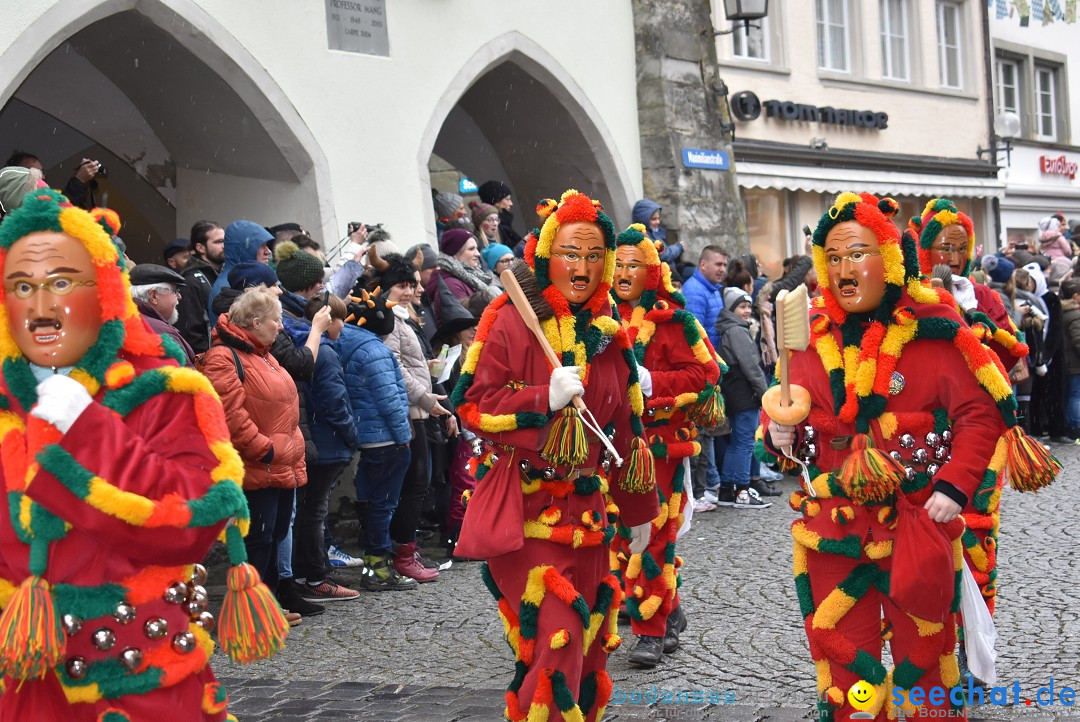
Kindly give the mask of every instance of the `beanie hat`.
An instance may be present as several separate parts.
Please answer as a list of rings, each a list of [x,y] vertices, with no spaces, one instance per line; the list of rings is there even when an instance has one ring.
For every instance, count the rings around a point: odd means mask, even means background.
[[[0,170],[0,214],[9,213],[22,205],[23,201],[30,193],[39,188],[42,181],[42,172],[34,168],[27,168],[20,166],[9,166]]]
[[[966,214],[960,211],[952,200],[942,198],[932,198],[925,206],[921,215],[910,219],[909,228],[918,238],[918,256],[921,273],[929,275],[931,270],[930,251],[939,234],[950,225],[961,225],[966,238],[964,269],[961,275],[967,275],[971,269],[975,245],[975,235],[972,219]]]
[[[485,203],[493,205],[512,194],[510,187],[504,182],[496,180],[489,180],[479,186],[478,190],[478,194],[481,200]]]
[[[723,295],[725,309],[729,311],[733,311],[743,302],[752,303],[752,297],[746,291],[741,288],[735,287],[729,287],[724,290]]]
[[[395,253],[380,256],[373,247],[369,247],[368,255],[371,266],[366,284],[369,288],[379,287],[384,291],[397,284],[404,281],[415,281],[417,270],[411,260],[399,254]]]
[[[439,243],[440,251],[450,256],[456,255],[466,244],[470,239],[473,239],[473,235],[464,229],[456,228],[452,228],[443,232],[439,239]]]
[[[1051,288],[1056,288],[1068,277],[1072,274],[1072,263],[1071,259],[1058,257],[1052,260],[1050,266],[1046,275],[1048,283]]]
[[[982,258],[982,267],[992,281],[998,283],[1006,283],[1015,270],[1015,264],[1007,257],[996,255],[990,255]]]
[[[264,285],[269,288],[277,285],[278,279],[272,268],[265,264],[253,261],[237,263],[229,272],[227,278],[230,288],[239,291],[249,288]]]
[[[427,243],[420,243],[408,248],[405,254],[405,258],[415,258],[418,250],[422,255],[422,259],[418,270],[423,271],[435,268],[437,264],[437,253],[433,247]],[[379,249],[380,256],[384,252]],[[390,250],[385,253],[390,253]]]
[[[477,233],[481,233],[481,224],[487,217],[493,214],[498,215],[499,211],[495,206],[487,203],[475,201],[470,201],[468,204],[471,210],[471,217]]]
[[[438,219],[450,219],[455,213],[463,204],[463,198],[459,195],[448,192],[438,192],[433,198],[434,208]]]
[[[504,244],[492,243],[485,247],[481,252],[483,258],[489,269],[494,270],[495,266],[499,259],[508,254],[513,255],[512,249]]]
[[[323,265],[317,257],[300,249],[294,241],[284,241],[276,245],[275,256],[277,275],[285,289],[292,292],[300,291],[311,287],[322,281],[324,274]]]

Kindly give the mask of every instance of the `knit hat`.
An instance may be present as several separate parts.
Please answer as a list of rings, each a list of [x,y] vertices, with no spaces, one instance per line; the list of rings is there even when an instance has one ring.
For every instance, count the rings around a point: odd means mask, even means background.
[[[278,278],[285,289],[292,292],[296,292],[310,288],[323,280],[324,274],[323,265],[317,257],[300,249],[294,241],[284,241],[276,245],[275,252],[275,258]]]
[[[366,285],[370,288],[377,286],[384,291],[403,281],[415,281],[417,269],[410,259],[396,253],[380,256],[373,247],[369,247],[368,254],[370,265]]]
[[[741,288],[735,287],[726,287],[723,293],[724,305],[726,310],[733,312],[740,304],[744,302],[752,304],[752,297]]]
[[[269,288],[277,285],[278,279],[273,270],[266,264],[252,261],[236,264],[229,272],[227,278],[230,288],[240,291],[263,284]]]
[[[1047,280],[1051,290],[1059,287],[1062,282],[1072,274],[1072,264],[1071,259],[1058,257],[1052,260],[1047,275]]]
[[[27,168],[20,166],[11,166],[0,169],[0,214],[9,213],[21,206],[25,197],[43,184],[41,171],[35,168]]]
[[[492,243],[485,247],[481,252],[482,257],[489,268],[494,271],[496,263],[504,256],[508,254],[513,255],[512,249],[504,244]]]
[[[982,267],[992,281],[998,283],[1003,283],[1007,282],[1015,270],[1016,266],[1009,258],[1002,256],[994,255],[990,255],[982,258]]]
[[[448,192],[438,192],[433,198],[433,202],[437,218],[440,219],[449,219],[453,217],[455,213],[464,203],[463,198],[459,195]]]
[[[495,206],[490,204],[476,201],[470,201],[468,205],[471,210],[471,216],[475,229],[478,234],[481,232],[481,224],[487,217],[493,214],[498,215],[499,211]]]
[[[925,275],[931,275],[930,250],[938,235],[950,225],[960,225],[964,230],[966,239],[965,256],[965,263],[962,274],[966,276],[971,270],[975,244],[975,234],[972,220],[968,215],[960,211],[952,200],[942,198],[934,198],[927,202],[920,216],[912,217],[909,222],[909,228],[918,238],[918,255],[920,270]]]
[[[408,248],[404,257],[411,259],[415,258],[418,250],[421,252],[422,256],[421,264],[418,270],[423,271],[435,268],[437,265],[437,253],[433,247],[427,243],[419,243]],[[379,252],[382,256],[381,248]]]
[[[506,183],[496,180],[489,180],[479,186],[478,190],[478,194],[481,200],[485,203],[493,205],[512,194],[511,188]]]
[[[671,272],[667,264],[660,261],[659,252],[664,246],[663,242],[654,240],[647,235],[647,227],[640,223],[633,223],[616,237],[617,246],[634,246],[642,252],[649,270],[644,285],[644,290],[638,302],[647,312],[653,308],[658,298],[673,300],[680,306],[685,306],[685,299],[671,286]]]
[[[452,228],[443,232],[439,238],[439,245],[440,251],[450,256],[456,255],[466,244],[469,240],[474,238],[472,234],[463,229],[457,228]]]

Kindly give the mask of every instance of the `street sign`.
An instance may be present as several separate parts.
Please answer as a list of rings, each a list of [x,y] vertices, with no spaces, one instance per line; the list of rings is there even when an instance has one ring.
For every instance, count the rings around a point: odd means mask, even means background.
[[[682,158],[684,167],[693,168],[699,168],[721,170],[730,170],[730,162],[728,154],[725,151],[682,148]]]
[[[463,195],[476,194],[478,191],[478,186],[468,178],[462,177],[459,181],[459,193]]]

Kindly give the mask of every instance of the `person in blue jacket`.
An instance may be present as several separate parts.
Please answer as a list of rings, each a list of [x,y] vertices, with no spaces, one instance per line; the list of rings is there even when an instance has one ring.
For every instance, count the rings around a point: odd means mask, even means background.
[[[347,324],[335,345],[344,373],[344,384],[357,432],[357,444],[360,449],[360,463],[355,481],[358,501],[366,502],[363,523],[364,560],[369,573],[363,579],[364,588],[374,590],[400,590],[417,588],[417,581],[398,574],[392,563],[392,545],[389,529],[411,456],[410,445],[412,430],[409,418],[409,405],[401,370],[390,348],[383,343],[382,337],[393,331],[395,318],[384,297],[364,293],[363,302],[349,304],[350,317],[357,325]]]
[[[676,269],[679,260],[683,253],[683,244],[678,242],[668,245],[666,230],[661,223],[661,206],[651,199],[641,199],[636,202],[632,209],[632,223],[639,223],[645,226],[648,237],[653,240],[662,242],[666,245],[659,253],[660,260],[669,264],[672,269]]]
[[[702,250],[697,267],[692,276],[683,283],[682,293],[686,301],[685,309],[695,316],[705,329],[710,340],[715,348],[719,347],[719,340],[715,327],[718,316],[724,308],[723,297],[723,280],[726,274],[728,259],[728,252],[719,246],[709,245]]]
[[[320,347],[315,362],[313,378],[301,386],[311,440],[317,452],[317,462],[308,464],[308,484],[298,490],[296,516],[293,533],[293,571],[304,600],[315,603],[356,599],[358,592],[335,583],[326,576],[329,564],[324,531],[333,482],[351,460],[359,444],[359,436],[347,392],[342,364],[332,344],[340,337],[348,312],[345,302],[329,294],[317,296],[305,304],[304,319],[294,319],[285,328],[298,346],[307,342],[311,326],[310,322],[324,306],[329,306],[331,319],[330,326],[320,340]]]
[[[273,236],[263,227],[251,221],[239,220],[230,224],[225,230],[224,245],[224,264],[211,288],[208,304],[208,310],[212,324],[215,326],[218,314],[213,312],[213,301],[223,288],[228,287],[228,273],[235,265],[245,262],[256,262],[268,264],[271,254],[268,242],[273,240]]]

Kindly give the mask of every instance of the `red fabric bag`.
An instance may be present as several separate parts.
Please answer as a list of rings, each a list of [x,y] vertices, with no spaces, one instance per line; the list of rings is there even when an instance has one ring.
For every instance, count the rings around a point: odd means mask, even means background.
[[[464,519],[455,550],[455,555],[475,559],[489,559],[522,549],[524,545],[524,519],[520,472],[514,459],[515,454],[511,453],[501,457],[477,485],[467,504]]]
[[[897,501],[898,520],[893,546],[892,570],[890,576],[890,598],[900,609],[922,619],[937,622],[943,622],[949,614],[955,591],[955,575],[952,546],[941,525],[931,520],[923,508],[914,506],[900,494]]]

